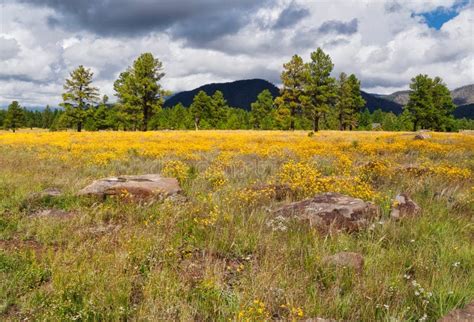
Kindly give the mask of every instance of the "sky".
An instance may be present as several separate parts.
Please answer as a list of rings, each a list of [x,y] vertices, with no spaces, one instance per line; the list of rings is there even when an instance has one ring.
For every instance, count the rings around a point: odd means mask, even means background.
[[[296,53],[308,61],[311,52],[320,47],[330,55],[335,65],[333,76],[342,72],[356,73],[365,91],[384,94],[407,89],[411,78],[420,73],[442,77],[450,89],[474,83],[474,0],[214,0],[0,0],[0,106],[17,99],[24,106],[56,105],[60,103],[64,80],[73,69],[82,64],[94,71],[94,84],[114,101],[113,84],[120,72],[124,71],[141,53],[150,52],[163,62],[166,75],[162,81],[163,88],[175,92],[192,89],[204,84],[254,78],[262,78],[279,85],[282,66]]]

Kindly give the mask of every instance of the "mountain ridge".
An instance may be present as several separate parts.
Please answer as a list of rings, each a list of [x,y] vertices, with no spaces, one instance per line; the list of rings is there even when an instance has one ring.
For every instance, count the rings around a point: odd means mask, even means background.
[[[190,106],[195,95],[202,90],[211,95],[217,90],[221,91],[228,102],[229,106],[244,109],[248,111],[251,109],[251,104],[256,100],[259,93],[265,89],[269,89],[274,98],[279,95],[279,89],[272,83],[263,79],[249,79],[239,80],[231,82],[206,84],[189,91],[185,91],[177,93],[166,100],[164,106],[171,107],[179,103],[185,106]],[[399,91],[387,95],[371,93],[361,91],[362,96],[366,102],[366,107],[372,112],[379,108],[385,112],[392,112],[397,115],[403,112],[403,107],[408,102],[409,94],[409,90]],[[451,93],[454,102],[458,107],[454,113],[454,117],[461,117],[474,118],[474,84],[470,84],[452,90]]]

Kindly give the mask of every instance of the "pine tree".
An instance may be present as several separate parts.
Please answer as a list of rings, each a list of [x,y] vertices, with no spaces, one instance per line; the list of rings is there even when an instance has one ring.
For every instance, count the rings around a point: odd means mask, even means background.
[[[405,108],[409,111],[412,116],[413,122],[413,130],[416,131],[418,125],[440,131],[452,126],[453,121],[452,114],[455,108],[449,90],[443,82],[441,78],[437,77],[432,79],[426,75],[420,74],[413,78],[410,87],[411,91],[409,95],[409,100]]]
[[[60,105],[64,107],[68,118],[77,125],[77,131],[81,132],[83,123],[90,112],[89,109],[98,99],[98,89],[92,86],[92,81],[93,73],[90,69],[86,69],[82,64],[70,74],[70,78],[66,80],[64,87],[65,92],[62,96],[64,101]]]
[[[342,72],[339,77],[337,84],[337,102],[335,106],[339,123],[339,130],[345,130],[347,125],[349,116],[352,112],[351,106],[352,94],[352,90],[346,73]]]
[[[24,111],[21,107],[17,101],[13,101],[8,107],[5,117],[4,122],[4,128],[6,129],[10,129],[15,133],[18,128],[22,127],[25,123],[25,115]]]
[[[195,129],[198,130],[201,122],[204,116],[208,115],[208,109],[210,108],[211,102],[211,97],[208,96],[205,92],[201,90],[198,94],[194,97],[193,102],[190,107],[190,112],[193,117],[194,121]]]
[[[271,93],[267,88],[257,96],[257,100],[251,104],[251,118],[253,127],[259,129],[263,128],[263,122],[271,116],[273,109],[273,97]]]
[[[422,75],[421,74],[413,78],[410,87],[409,101],[405,107],[410,113],[413,119],[413,131],[417,131],[418,125],[422,125],[427,116],[433,113],[433,105],[431,91],[431,84],[432,82],[428,75]]]
[[[218,90],[212,95],[210,105],[207,112],[206,118],[212,128],[218,128],[222,127],[225,122],[226,116],[226,111],[229,107],[226,101],[222,92]]]
[[[350,111],[347,120],[347,124],[351,130],[357,126],[358,115],[363,107],[365,106],[366,102],[362,97],[360,87],[360,82],[354,74],[351,74],[348,79],[349,86],[351,90]]]
[[[301,112],[302,108],[302,100],[304,92],[304,88],[307,78],[306,67],[301,57],[297,55],[293,55],[291,61],[283,65],[284,70],[280,75],[283,86],[280,92],[280,96],[274,101],[277,105],[290,111],[290,129],[295,130],[295,121],[294,119],[297,114]]]
[[[148,123],[153,114],[160,110],[164,102],[164,97],[170,93],[163,90],[159,82],[165,75],[163,71],[162,63],[150,53],[144,53],[134,61],[133,65],[124,72],[122,72],[114,84],[116,95],[119,99],[119,105],[124,122],[131,124],[134,130],[140,128],[145,132],[148,128]]]
[[[305,74],[306,78],[302,99],[304,112],[313,122],[313,131],[319,131],[319,121],[325,114],[329,112],[330,105],[336,97],[335,92],[335,79],[330,76],[334,65],[333,64],[329,55],[325,54],[321,48],[318,48],[315,52],[311,53],[311,61],[306,65],[307,71]]]
[[[49,129],[51,126],[54,120],[54,115],[49,105],[48,104],[42,114],[42,126],[40,127],[44,128]]]

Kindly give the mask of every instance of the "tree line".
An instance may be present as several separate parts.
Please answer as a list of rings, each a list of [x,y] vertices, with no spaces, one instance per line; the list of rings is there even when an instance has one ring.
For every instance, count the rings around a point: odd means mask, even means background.
[[[361,83],[354,74],[341,73],[337,79],[331,76],[334,66],[329,55],[319,48],[311,54],[308,63],[296,54],[285,64],[281,76],[282,87],[278,97],[274,98],[268,89],[260,93],[249,111],[229,106],[222,93],[218,91],[210,95],[201,90],[194,98],[189,108],[179,104],[171,108],[163,108],[164,101],[171,93],[163,89],[160,82],[165,75],[162,63],[150,53],[141,54],[115,81],[114,88],[117,101],[111,105],[106,95],[100,97],[99,89],[93,85],[93,71],[81,65],[71,72],[64,85],[63,101],[60,105],[63,109],[52,109],[48,107],[42,111],[30,111],[21,107],[17,101],[12,102],[6,111],[0,111],[0,125],[13,131],[22,127],[35,127],[59,130],[74,128],[79,132],[83,130],[113,130],[142,131],[164,129],[232,129],[293,130],[300,129],[317,131],[321,129],[342,130],[417,130],[421,128],[439,131],[453,131],[460,128],[473,129],[473,120],[455,120],[452,115],[455,108],[448,89],[440,77],[431,78],[426,75],[418,75],[411,80],[409,100],[401,116],[376,110],[373,114],[364,108],[365,102],[360,93]]]

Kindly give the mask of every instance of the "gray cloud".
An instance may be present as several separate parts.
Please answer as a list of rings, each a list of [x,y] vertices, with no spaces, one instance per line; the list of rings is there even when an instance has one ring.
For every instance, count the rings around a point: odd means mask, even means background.
[[[290,27],[294,25],[303,19],[310,15],[310,13],[308,9],[300,7],[293,2],[281,12],[278,18],[273,27],[276,29],[282,29]]]
[[[0,37],[0,59],[5,60],[7,60],[16,57],[16,56],[20,51],[20,47],[18,43],[15,39],[11,38]]]
[[[146,0],[137,0],[133,1],[125,0],[84,0],[78,1],[56,0],[20,0],[31,4],[53,8],[56,14],[48,19],[50,26],[81,30],[85,29],[102,36],[122,36],[133,37],[155,31],[168,31],[173,37],[184,39],[194,45],[207,42],[225,35],[236,33],[248,22],[248,15],[260,7],[264,7],[270,0],[259,1],[249,0],[202,0],[198,1],[176,0],[162,0],[158,1]]]
[[[358,19],[355,18],[348,22],[344,22],[335,20],[330,20],[323,23],[318,29],[319,32],[324,34],[331,33],[350,35],[356,33],[358,30]]]

